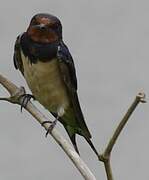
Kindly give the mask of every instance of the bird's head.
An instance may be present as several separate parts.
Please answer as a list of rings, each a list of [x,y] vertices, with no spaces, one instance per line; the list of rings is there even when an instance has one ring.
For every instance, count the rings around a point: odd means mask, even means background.
[[[27,30],[27,35],[34,41],[38,43],[50,43],[55,42],[62,39],[62,26],[60,20],[56,17],[52,15],[48,14],[36,14],[31,20],[30,24]]]

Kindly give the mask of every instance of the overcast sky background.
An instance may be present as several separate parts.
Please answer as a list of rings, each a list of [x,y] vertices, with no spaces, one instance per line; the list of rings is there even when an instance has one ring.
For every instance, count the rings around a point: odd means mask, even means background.
[[[45,12],[53,14],[60,18],[63,25],[63,34],[65,43],[67,44],[74,59],[76,67],[79,87],[78,91],[80,100],[86,121],[93,137],[92,139],[96,147],[102,152],[116,126],[139,91],[144,90],[149,96],[149,1],[145,0],[96,0],[92,1],[88,0],[81,0],[77,1],[71,0],[35,0],[25,1],[15,0],[11,1],[7,0],[0,0],[0,61],[1,59],[0,73],[7,77],[19,86],[27,86],[23,78],[19,72],[14,69],[12,60],[14,43],[17,35],[26,30],[32,16],[37,13],[41,12]],[[20,106],[9,104],[5,102],[0,102],[0,112],[1,116],[0,127],[0,179],[5,180],[15,180],[19,179],[26,180],[46,180],[51,179],[56,180],[60,179],[67,180],[81,180],[82,178],[71,162],[60,148],[50,136],[46,139],[44,129],[26,112],[20,113]],[[132,115],[129,122],[120,137],[116,145],[112,154],[112,163],[115,180],[141,180],[149,180],[148,166],[149,156],[148,157],[149,147],[149,104],[141,104]],[[96,157],[93,152],[83,138],[78,137],[77,140],[82,159],[86,162],[95,175],[97,179],[107,180],[102,163],[98,162]],[[66,138],[69,139],[60,123],[57,127]],[[0,88],[0,96],[8,95],[4,89]],[[48,114],[44,109],[36,103],[42,111]]]

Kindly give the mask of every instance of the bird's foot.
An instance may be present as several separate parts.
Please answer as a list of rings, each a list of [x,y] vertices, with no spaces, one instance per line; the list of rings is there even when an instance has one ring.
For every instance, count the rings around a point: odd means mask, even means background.
[[[22,113],[22,109],[26,107],[28,102],[29,102],[32,97],[34,101],[35,99],[35,97],[33,95],[29,94],[23,94],[22,96],[21,94],[22,100],[23,98],[21,105],[21,111]]]
[[[45,137],[47,137],[48,134],[52,132],[53,128],[56,126],[58,119],[57,117],[54,121],[45,121],[41,123],[42,126],[47,123],[50,123],[50,125],[46,133]]]

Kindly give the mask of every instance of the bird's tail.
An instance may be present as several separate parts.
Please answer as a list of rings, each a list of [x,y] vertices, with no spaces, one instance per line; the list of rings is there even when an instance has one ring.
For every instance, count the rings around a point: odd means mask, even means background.
[[[72,112],[69,115],[68,113],[66,117],[66,114],[65,117],[61,118],[59,118],[59,120],[63,125],[67,132],[71,141],[76,152],[80,155],[77,145],[76,140],[76,134],[78,134],[84,137],[90,146],[91,148],[98,157],[99,157],[99,155],[96,149],[91,140],[91,135],[85,123],[84,119],[82,119],[82,126],[81,128],[79,127],[78,129],[78,125],[77,122],[79,121],[75,121],[75,120],[75,116],[74,116],[71,114]],[[74,123],[74,122],[76,123],[75,126],[72,126],[65,123],[68,118],[68,122],[70,123],[71,121],[73,125]],[[57,116],[53,113],[51,113],[55,116]],[[81,131],[79,130],[81,129]]]
[[[91,140],[91,139],[84,137],[94,152],[99,158],[99,155],[96,149]]]
[[[70,132],[66,129],[67,132],[73,145],[76,152],[80,155],[77,145],[76,140],[76,134],[75,132],[72,136],[72,133],[70,136]],[[97,151],[90,138],[88,138],[84,136],[83,136],[86,140],[90,146],[91,148],[98,157],[99,157],[98,151]]]
[[[74,135],[70,136],[70,139],[74,147],[74,148],[79,155],[80,155],[77,145],[76,140],[76,134],[72,134]],[[84,137],[90,146],[91,148],[97,156],[98,158],[99,156],[98,151],[96,149],[94,145],[91,140],[91,139]]]
[[[76,140],[76,134],[72,134],[74,135],[70,136],[70,139],[73,145],[76,152],[80,155],[77,145]]]

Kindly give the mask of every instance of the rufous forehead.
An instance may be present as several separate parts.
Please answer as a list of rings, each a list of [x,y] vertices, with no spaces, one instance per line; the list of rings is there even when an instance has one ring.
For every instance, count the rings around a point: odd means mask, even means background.
[[[45,17],[41,17],[37,18],[37,21],[42,24],[53,24],[55,22],[53,20]]]

